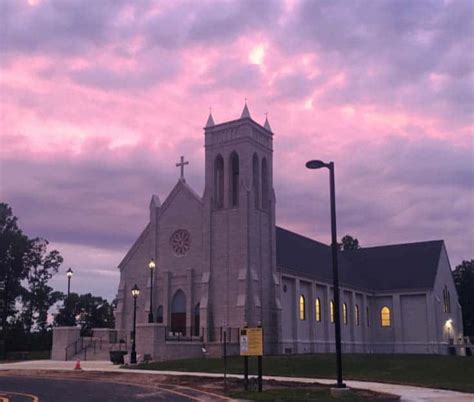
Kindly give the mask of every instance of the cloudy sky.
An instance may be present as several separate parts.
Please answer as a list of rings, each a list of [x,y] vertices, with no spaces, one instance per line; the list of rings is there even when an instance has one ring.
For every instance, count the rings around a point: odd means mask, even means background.
[[[274,133],[274,166],[278,224],[328,243],[330,238],[327,171],[307,171],[303,164],[309,159],[335,160],[336,168],[339,237],[350,232],[364,246],[435,239],[445,239],[452,266],[474,257],[473,66],[473,1],[198,1],[87,1],[5,0],[0,2],[0,164],[1,201],[9,203],[27,235],[45,237],[65,256],[65,265],[53,282],[58,290],[65,290],[65,268],[74,268],[73,290],[114,297],[118,280],[117,265],[147,222],[149,197],[155,192],[163,201],[179,177],[175,164],[182,154],[191,162],[186,174],[188,183],[200,194],[203,189],[203,130],[211,106],[216,123],[239,118],[246,97],[253,120],[263,123],[266,111]]]

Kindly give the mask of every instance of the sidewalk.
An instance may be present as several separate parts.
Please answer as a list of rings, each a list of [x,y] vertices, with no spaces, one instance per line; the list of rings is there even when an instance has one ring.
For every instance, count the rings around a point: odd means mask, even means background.
[[[344,382],[350,387],[355,388],[367,389],[379,392],[383,392],[400,395],[403,402],[474,402],[474,394],[469,394],[453,391],[426,388],[410,386],[349,380]],[[121,369],[119,366],[115,366],[108,361],[83,361],[80,366],[87,371],[127,372],[138,374],[150,374],[213,377],[222,377],[222,374],[215,374],[209,373],[144,370]],[[0,364],[0,370],[72,370],[76,361],[63,361],[39,360],[37,361],[29,361],[14,363],[8,363]],[[289,382],[310,383],[315,382],[323,384],[334,384],[334,380],[311,378],[279,377],[275,376],[264,376],[264,379],[269,379]],[[242,378],[242,375],[237,375],[229,374],[228,377],[238,378]]]

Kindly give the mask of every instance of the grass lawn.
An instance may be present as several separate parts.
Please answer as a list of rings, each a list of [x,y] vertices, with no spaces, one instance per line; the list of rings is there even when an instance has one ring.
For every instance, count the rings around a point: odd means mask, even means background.
[[[366,394],[364,391],[357,391],[349,390],[344,396],[338,397],[333,397],[330,392],[329,387],[323,388],[293,388],[273,389],[265,390],[260,393],[253,391],[235,391],[228,394],[232,398],[237,399],[261,401],[304,401],[308,402],[313,401],[347,401],[354,402],[361,401],[394,402],[400,399],[396,397],[391,398],[385,395]]]
[[[343,371],[345,379],[350,379],[394,383],[455,390],[474,393],[474,358],[467,357],[428,355],[403,355],[345,354],[343,358]],[[263,359],[263,375],[290,376],[324,378],[335,378],[335,355],[329,354],[319,354],[315,355],[269,356]],[[216,373],[223,373],[223,359],[187,359],[181,360],[141,364],[136,367],[142,369],[186,371],[191,372],[196,371]],[[228,373],[243,374],[243,357],[229,357],[228,362]],[[250,358],[250,374],[256,374],[256,358]]]

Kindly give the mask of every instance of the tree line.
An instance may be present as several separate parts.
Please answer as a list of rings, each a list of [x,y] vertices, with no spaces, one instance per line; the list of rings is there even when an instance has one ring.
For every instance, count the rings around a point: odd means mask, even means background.
[[[4,358],[7,351],[38,350],[47,350],[51,349],[52,333],[52,325],[80,325],[84,333],[94,327],[114,327],[113,306],[106,300],[88,293],[82,296],[72,292],[66,304],[66,294],[55,290],[48,284],[50,280],[59,270],[64,260],[58,250],[48,250],[49,241],[40,237],[30,238],[19,228],[17,218],[8,204],[0,202],[0,358]],[[57,304],[61,306],[58,312],[51,321],[51,308]]]

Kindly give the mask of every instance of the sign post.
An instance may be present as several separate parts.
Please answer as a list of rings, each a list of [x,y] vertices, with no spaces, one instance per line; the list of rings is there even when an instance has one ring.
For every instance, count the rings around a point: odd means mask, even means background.
[[[245,390],[248,390],[248,356],[258,356],[258,391],[262,393],[262,372],[263,340],[263,330],[261,327],[251,328],[246,327],[240,330],[240,355],[244,357],[244,378]]]

